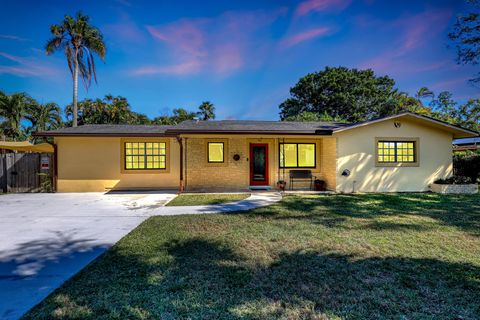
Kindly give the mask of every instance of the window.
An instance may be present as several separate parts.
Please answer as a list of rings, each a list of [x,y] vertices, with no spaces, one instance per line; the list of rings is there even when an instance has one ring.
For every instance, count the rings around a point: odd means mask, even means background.
[[[316,144],[312,143],[280,143],[280,168],[315,168],[316,164]]]
[[[208,145],[208,162],[211,163],[223,163],[224,161],[224,143],[222,142],[209,142]]]
[[[377,142],[377,159],[378,163],[416,163],[416,141],[387,141],[381,140]]]
[[[157,170],[166,169],[166,142],[126,142],[124,146],[125,146],[125,170]]]

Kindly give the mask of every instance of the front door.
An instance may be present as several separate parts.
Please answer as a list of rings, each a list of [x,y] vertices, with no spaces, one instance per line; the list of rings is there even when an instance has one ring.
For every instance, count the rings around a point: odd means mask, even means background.
[[[268,176],[268,144],[250,144],[250,185],[269,185]]]

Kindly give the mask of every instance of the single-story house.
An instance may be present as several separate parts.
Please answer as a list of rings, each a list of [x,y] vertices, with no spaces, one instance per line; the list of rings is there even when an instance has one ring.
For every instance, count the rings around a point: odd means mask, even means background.
[[[361,123],[351,124],[332,122],[293,122],[226,120],[218,121],[186,121],[174,126],[146,125],[85,125],[37,133],[37,136],[53,137],[56,151],[56,183],[58,192],[75,192],[148,189],[177,189],[189,191],[247,190],[252,187],[275,187],[278,180],[289,181],[289,172],[293,170],[310,170],[313,176],[326,182],[327,189],[339,192],[382,192],[427,191],[434,180],[452,175],[452,139],[477,136],[476,132],[421,115],[407,112],[399,114]],[[303,185],[295,183],[295,188]]]
[[[453,142],[454,151],[475,151],[480,150],[480,137],[475,137],[471,138],[466,138],[454,139]]]

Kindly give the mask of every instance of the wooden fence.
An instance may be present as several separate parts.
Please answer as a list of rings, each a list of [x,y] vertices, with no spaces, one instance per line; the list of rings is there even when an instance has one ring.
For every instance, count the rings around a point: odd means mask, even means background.
[[[53,191],[53,166],[54,168],[53,154],[25,153],[0,153],[0,192],[7,193],[40,192],[49,192]]]

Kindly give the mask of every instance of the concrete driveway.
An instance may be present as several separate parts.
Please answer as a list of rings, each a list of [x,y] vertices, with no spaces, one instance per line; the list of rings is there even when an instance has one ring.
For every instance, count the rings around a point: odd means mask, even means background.
[[[39,302],[71,276],[76,273],[146,219],[167,201],[174,197],[174,193],[147,193],[121,193],[25,194],[0,195],[0,319],[17,319],[25,312]]]
[[[156,215],[204,214],[221,212],[242,211],[270,205],[281,200],[281,194],[269,192],[255,192],[247,199],[232,203],[206,206],[172,207],[163,207],[165,203],[175,197],[175,192],[116,193],[23,194],[0,195],[0,319],[16,319],[42,300],[56,288],[149,217]]]

